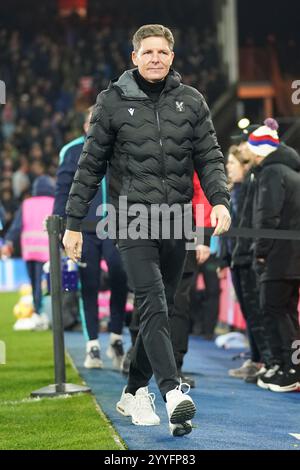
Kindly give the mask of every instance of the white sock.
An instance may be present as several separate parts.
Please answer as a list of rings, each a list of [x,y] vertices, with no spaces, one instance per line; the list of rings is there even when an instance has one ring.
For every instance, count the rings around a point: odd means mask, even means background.
[[[117,334],[113,333],[111,333],[110,336],[110,344],[113,344],[115,341],[120,340],[122,341],[122,335]]]
[[[100,346],[99,340],[97,339],[93,340],[87,341],[86,346],[86,352],[89,352],[93,347],[97,347],[97,348],[101,349]]]

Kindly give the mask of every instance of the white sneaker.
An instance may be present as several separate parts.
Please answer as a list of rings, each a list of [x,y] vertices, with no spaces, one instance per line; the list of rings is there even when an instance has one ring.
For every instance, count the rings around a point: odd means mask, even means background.
[[[103,368],[103,363],[101,359],[100,352],[100,350],[98,346],[94,346],[89,349],[89,350],[86,355],[86,357],[84,363],[84,367],[90,369],[99,369]]]
[[[15,323],[13,327],[14,331],[44,331],[49,329],[49,321],[47,315],[43,313],[43,314],[40,315],[36,313],[33,313],[31,317],[20,319]]]
[[[274,365],[268,369],[267,369],[266,373],[260,376],[257,381],[257,385],[261,388],[268,390],[269,388],[269,382],[272,381],[273,378],[275,374],[277,374],[280,370],[280,365],[276,364],[277,365]]]
[[[120,370],[122,369],[122,365],[124,358],[124,354],[123,343],[121,339],[118,339],[109,345],[106,351],[106,356],[113,360],[113,366],[118,369]]]
[[[131,416],[132,410],[134,406],[135,402],[135,396],[129,393],[125,393],[126,387],[126,385],[123,389],[122,394],[120,399],[117,403],[116,406],[116,410],[124,416]]]
[[[194,417],[196,410],[195,404],[191,398],[187,393],[189,392],[190,388],[188,384],[180,383],[181,384],[166,394],[166,406],[169,419],[169,426],[171,434],[175,436],[181,436],[189,433],[192,429],[191,421],[190,420]],[[183,386],[187,387],[187,391],[183,393],[182,388]]]
[[[34,327],[34,322],[31,316],[27,318],[21,318],[17,320],[13,326],[13,330],[16,331],[32,331]]]
[[[122,414],[126,416],[131,416],[133,424],[143,426],[160,425],[160,420],[159,416],[155,412],[155,404],[154,406],[155,395],[148,392],[148,387],[140,387],[136,392],[135,397],[129,393],[125,393],[125,387],[120,400],[117,404],[117,410]]]
[[[49,329],[49,321],[48,316],[44,313],[38,314],[34,313],[32,316],[34,323],[33,331],[45,331]]]

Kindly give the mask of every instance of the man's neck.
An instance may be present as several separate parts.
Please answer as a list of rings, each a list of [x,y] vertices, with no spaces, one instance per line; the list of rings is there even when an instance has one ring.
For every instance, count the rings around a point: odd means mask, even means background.
[[[163,78],[159,80],[147,80],[143,77],[147,82],[152,83],[157,83],[164,82],[166,79],[166,77]]]
[[[134,77],[138,85],[146,95],[148,95],[151,100],[155,102],[157,102],[162,91],[163,91],[166,81],[166,77],[162,80],[161,81],[151,82],[147,80],[140,74],[138,70],[134,70]]]

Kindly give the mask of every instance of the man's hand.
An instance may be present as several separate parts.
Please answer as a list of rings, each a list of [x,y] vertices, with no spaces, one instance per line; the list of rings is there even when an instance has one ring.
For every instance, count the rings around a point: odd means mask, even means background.
[[[212,227],[216,227],[213,233],[213,236],[220,235],[228,231],[230,227],[231,223],[231,218],[228,209],[223,205],[220,204],[213,207],[210,218]]]
[[[198,264],[203,264],[206,262],[210,255],[210,249],[208,246],[204,245],[197,245],[196,248],[196,259]]]
[[[0,251],[1,257],[2,259],[6,259],[11,257],[13,252],[13,246],[11,242],[7,242],[6,244],[1,247]]]
[[[82,237],[82,233],[76,231],[66,230],[63,239],[63,243],[67,256],[75,262],[79,261],[81,257],[83,240]]]
[[[218,279],[221,280],[226,278],[227,274],[227,268],[222,268],[218,267],[216,271],[217,273]]]

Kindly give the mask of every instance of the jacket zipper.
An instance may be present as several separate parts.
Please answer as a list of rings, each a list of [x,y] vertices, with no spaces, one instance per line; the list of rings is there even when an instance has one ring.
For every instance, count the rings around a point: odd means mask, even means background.
[[[159,143],[161,152],[162,160],[162,182],[164,190],[166,202],[168,203],[168,198],[166,182],[166,174],[165,159],[165,155],[164,151],[163,146],[161,131],[160,120],[158,110],[156,105],[154,105],[154,109],[156,118],[157,125],[159,137]]]

